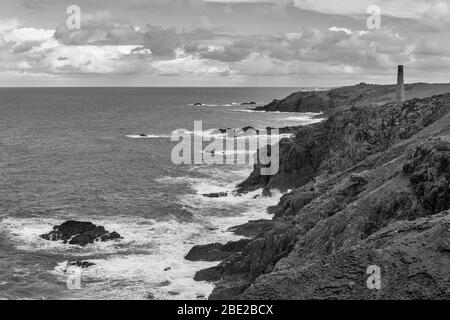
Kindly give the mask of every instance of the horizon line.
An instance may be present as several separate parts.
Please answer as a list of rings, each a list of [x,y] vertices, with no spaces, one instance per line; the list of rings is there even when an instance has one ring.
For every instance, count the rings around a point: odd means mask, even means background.
[[[342,87],[355,86],[361,84],[373,85],[388,86],[394,86],[398,84],[394,83],[383,84],[377,83],[369,83],[362,81],[363,82],[356,83],[352,85],[332,86],[319,86],[315,85],[311,86],[0,86],[0,89],[24,89],[31,88],[29,89],[60,88],[338,88]],[[450,82],[411,82],[409,83],[405,83],[405,85],[418,84],[441,85],[450,85]]]

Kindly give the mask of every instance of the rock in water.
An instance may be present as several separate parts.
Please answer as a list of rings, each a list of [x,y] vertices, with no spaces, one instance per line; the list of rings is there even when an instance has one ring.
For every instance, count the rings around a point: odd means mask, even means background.
[[[110,232],[106,230],[103,226],[97,226],[90,222],[68,221],[58,226],[54,226],[52,231],[47,234],[40,235],[40,237],[46,240],[53,241],[57,241],[61,240],[65,243],[76,245],[84,246],[90,243],[99,242],[123,238],[116,232]]]
[[[78,267],[84,269],[88,268],[95,265],[96,264],[88,261],[80,261],[76,260],[78,261],[72,261],[68,262],[68,266],[73,266]]]
[[[203,245],[198,245],[193,247],[186,256],[185,259],[192,261],[219,261],[223,260],[228,257],[234,253],[239,252],[244,249],[247,244],[249,243],[250,239],[242,239],[235,242],[230,241],[224,245],[220,243],[216,243]]]
[[[228,196],[228,193],[226,192],[218,192],[216,193],[202,194],[203,197],[213,198],[217,198],[224,197]]]

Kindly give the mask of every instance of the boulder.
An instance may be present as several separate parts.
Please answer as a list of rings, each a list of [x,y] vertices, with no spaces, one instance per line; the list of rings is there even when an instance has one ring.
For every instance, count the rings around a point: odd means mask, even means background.
[[[96,264],[88,261],[80,261],[76,260],[78,261],[72,261],[68,262],[67,266],[73,266],[78,267],[84,269],[88,268],[95,265]]]
[[[228,192],[218,192],[216,193],[202,194],[203,197],[213,198],[226,197],[228,194]]]
[[[193,247],[185,257],[185,259],[192,261],[219,261],[223,260],[228,257],[233,253],[241,251],[247,245],[250,240],[246,239],[242,239],[235,242],[229,242],[224,245],[220,243],[215,243],[203,245],[198,245]]]
[[[102,226],[97,226],[90,222],[68,221],[58,226],[54,226],[52,231],[46,234],[39,235],[41,238],[51,241],[62,241],[69,244],[74,245],[84,246],[91,243],[106,241],[123,238],[116,232],[109,232]]]

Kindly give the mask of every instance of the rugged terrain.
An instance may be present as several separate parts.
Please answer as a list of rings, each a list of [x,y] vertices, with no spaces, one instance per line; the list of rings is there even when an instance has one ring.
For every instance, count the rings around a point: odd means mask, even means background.
[[[296,92],[281,100],[275,100],[267,105],[254,108],[254,110],[261,111],[302,112],[327,112],[334,109],[352,105],[359,106],[381,105],[395,100],[396,94],[396,85],[381,85],[361,83],[354,86],[341,87],[326,91]],[[409,99],[418,98],[423,98],[445,93],[450,92],[450,84],[440,84],[414,83],[405,85],[405,94]]]
[[[282,140],[280,148],[280,172],[272,177],[260,176],[258,165],[250,177],[238,186],[240,193],[262,187],[269,193],[271,189],[292,190],[282,197],[278,205],[268,209],[273,215],[273,220],[253,221],[232,230],[249,238],[235,243],[221,244],[193,248],[196,260],[224,260],[214,267],[198,271],[195,279],[217,282],[210,299],[236,298],[245,299],[450,299],[450,119],[450,93],[428,97],[413,98],[400,105],[394,102],[378,103],[366,103],[368,98],[364,96],[351,102],[347,100],[339,103],[326,121],[318,124],[298,128],[295,138]],[[381,272],[381,289],[370,289],[366,284],[368,266],[377,265]],[[417,84],[427,89],[422,94],[443,90],[444,86]],[[367,85],[359,85],[353,95]]]

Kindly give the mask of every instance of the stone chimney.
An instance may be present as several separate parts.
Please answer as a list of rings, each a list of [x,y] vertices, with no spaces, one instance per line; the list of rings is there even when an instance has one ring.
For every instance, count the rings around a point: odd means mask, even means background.
[[[405,101],[404,84],[404,70],[403,65],[399,65],[398,68],[397,87],[397,93],[396,97],[397,99],[397,103],[402,103]]]

